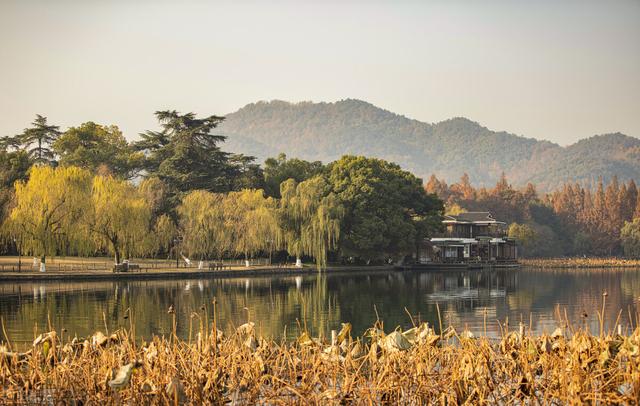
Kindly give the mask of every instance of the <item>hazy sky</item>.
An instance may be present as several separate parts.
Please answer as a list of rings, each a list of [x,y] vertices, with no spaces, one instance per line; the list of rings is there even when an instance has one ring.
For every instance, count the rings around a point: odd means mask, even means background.
[[[37,113],[48,116],[51,122],[66,127],[90,120],[105,124],[119,124],[129,139],[146,129],[157,128],[152,112],[168,108],[204,114],[226,114],[257,100],[324,101],[357,98],[421,121],[434,122],[461,115],[494,129],[566,144],[595,134],[619,131],[640,138],[640,1],[441,1],[308,2],[294,1],[237,2],[193,1],[0,1],[0,135],[13,135],[29,124]]]

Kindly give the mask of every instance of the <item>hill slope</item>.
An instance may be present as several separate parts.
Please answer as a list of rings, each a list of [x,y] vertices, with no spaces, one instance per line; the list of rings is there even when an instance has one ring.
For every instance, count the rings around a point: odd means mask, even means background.
[[[532,180],[543,189],[553,188],[566,181],[591,182],[600,175],[606,180],[615,174],[624,179],[632,178],[640,179],[640,140],[620,134],[593,136],[568,147],[502,132],[495,132],[465,118],[455,118],[434,124],[425,123],[398,115],[363,101],[349,99],[331,103],[291,103],[280,101],[252,103],[229,115],[220,128],[221,132],[229,137],[225,149],[257,156],[260,161],[283,152],[292,157],[329,162],[345,154],[357,154],[383,158],[395,162],[425,179],[433,173],[450,181],[456,181],[465,171],[476,185],[493,185],[504,170],[511,182],[520,185]]]

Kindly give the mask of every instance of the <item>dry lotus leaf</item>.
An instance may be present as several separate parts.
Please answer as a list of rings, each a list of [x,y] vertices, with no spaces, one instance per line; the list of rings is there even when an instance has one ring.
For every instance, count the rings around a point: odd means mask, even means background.
[[[237,332],[242,335],[247,335],[254,334],[255,327],[255,323],[251,322],[249,322],[242,325],[237,328]]]
[[[460,336],[460,337],[464,339],[474,339],[475,337],[475,336],[471,331],[467,330],[464,330]]]
[[[45,342],[49,342],[50,344],[55,340],[57,335],[55,331],[51,331],[51,332],[41,334],[34,340],[33,345],[34,347],[40,344],[44,344]]]
[[[358,340],[353,347],[350,352],[351,357],[354,358],[359,358],[365,355],[364,349],[359,340]]]
[[[405,338],[403,334],[397,331],[394,331],[382,339],[380,343],[381,348],[387,352],[403,351],[411,348],[411,343]]]
[[[134,361],[119,368],[115,375],[113,379],[108,382],[108,384],[112,389],[116,390],[120,390],[129,385],[131,375],[135,369],[141,365],[138,361]]]
[[[305,330],[297,339],[298,344],[302,346],[309,346],[314,345],[316,344],[314,340],[308,334]]]
[[[146,362],[147,361],[150,365],[154,363],[158,356],[158,352],[156,347],[154,343],[151,343],[148,347],[144,349]]]
[[[434,334],[427,337],[426,342],[429,346],[434,346],[440,341],[441,337],[442,336]]]
[[[257,348],[257,341],[253,335],[251,335],[245,340],[244,345],[252,351],[255,351]]]
[[[560,338],[564,337],[564,332],[562,328],[560,327],[559,327],[555,329],[551,335],[551,336],[553,339]]]
[[[101,331],[97,331],[92,337],[92,338],[91,342],[94,347],[101,347],[105,345],[109,339],[109,338],[104,335]]]
[[[552,345],[547,335],[544,336],[543,335],[540,341],[540,350],[545,353],[550,353],[552,349]]]

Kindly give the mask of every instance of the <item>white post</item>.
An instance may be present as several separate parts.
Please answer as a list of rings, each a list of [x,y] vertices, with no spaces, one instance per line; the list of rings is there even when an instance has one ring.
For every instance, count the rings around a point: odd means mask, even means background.
[[[45,262],[40,262],[40,272],[46,272],[46,267]]]
[[[246,267],[250,267],[250,261],[247,259],[245,259],[245,265]]]
[[[300,258],[298,257],[296,257],[296,260],[295,267],[300,268],[302,268],[302,263]]]

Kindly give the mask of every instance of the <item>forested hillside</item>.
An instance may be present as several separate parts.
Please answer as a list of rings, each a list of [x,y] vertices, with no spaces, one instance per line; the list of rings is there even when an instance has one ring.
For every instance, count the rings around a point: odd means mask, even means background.
[[[292,157],[329,162],[345,154],[367,155],[390,160],[426,179],[432,174],[444,179],[455,180],[467,171],[478,186],[491,185],[498,180],[502,172],[509,173],[513,183],[520,186],[532,181],[542,190],[552,190],[567,182],[595,183],[600,176],[606,183],[616,174],[621,181],[640,177],[640,139],[618,134],[594,136],[567,147],[503,132],[495,132],[465,118],[455,118],[434,124],[425,123],[398,115],[363,101],[349,99],[333,103],[291,103],[280,101],[252,103],[229,115],[220,127],[221,132],[228,136],[227,145],[229,149],[258,157],[260,161],[283,152]]]

